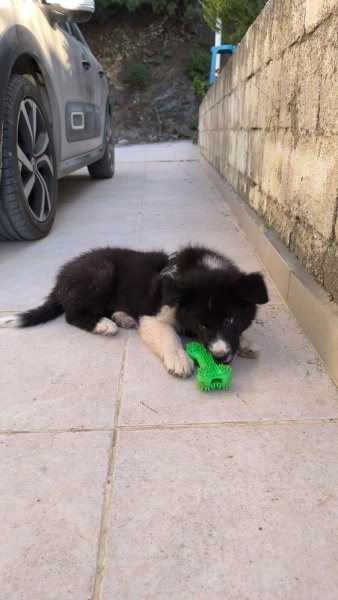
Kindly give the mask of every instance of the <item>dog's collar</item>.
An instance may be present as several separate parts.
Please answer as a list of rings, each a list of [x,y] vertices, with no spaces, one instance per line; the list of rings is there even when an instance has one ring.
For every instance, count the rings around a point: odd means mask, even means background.
[[[177,257],[177,252],[171,253],[173,254],[168,255],[168,262],[167,266],[163,268],[160,274],[162,276],[168,276],[174,278],[175,278],[177,270],[177,263],[176,265]]]

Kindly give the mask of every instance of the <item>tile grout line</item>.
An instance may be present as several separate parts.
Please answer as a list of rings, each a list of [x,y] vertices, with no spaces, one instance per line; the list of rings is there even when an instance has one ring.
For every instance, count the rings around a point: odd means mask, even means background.
[[[245,427],[293,426],[328,424],[338,424],[338,417],[319,417],[306,419],[302,418],[298,419],[290,419],[249,421],[231,421],[209,422],[178,423],[146,424],[123,424],[114,426],[107,428],[84,428],[78,429],[74,428],[68,429],[19,430],[15,431],[11,430],[0,430],[0,436],[4,436],[8,437],[18,435],[44,435],[88,433],[110,433],[114,436],[117,432],[126,431],[171,430],[194,429],[207,429]]]
[[[109,524],[110,511],[112,500],[115,465],[118,441],[119,428],[118,424],[120,415],[124,382],[124,377],[128,344],[130,336],[129,332],[127,332],[124,343],[118,385],[114,415],[114,426],[112,430],[111,443],[109,454],[108,467],[103,502],[101,522],[98,547],[97,558],[93,589],[92,600],[100,600],[102,596],[102,585],[105,566],[105,562]]]
[[[338,424],[338,417],[326,417],[328,418],[308,419],[281,420],[269,421],[235,421],[223,422],[195,423],[179,423],[151,425],[121,425],[118,427],[119,431],[141,431],[154,430],[158,429],[163,431],[168,430],[179,430],[202,429],[224,429],[240,427],[255,427],[290,426],[296,426],[334,424]]]

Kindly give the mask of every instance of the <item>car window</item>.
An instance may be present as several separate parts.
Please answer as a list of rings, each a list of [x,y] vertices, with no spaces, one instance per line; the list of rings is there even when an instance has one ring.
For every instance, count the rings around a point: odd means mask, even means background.
[[[65,22],[58,22],[58,27],[70,35],[83,45],[87,46],[87,44],[81,32],[77,26],[73,23]]]
[[[60,22],[59,24],[58,22],[58,27],[70,35],[83,45],[87,47],[88,49],[88,45],[78,26],[76,24],[67,22]]]
[[[71,30],[70,32],[69,24],[66,22],[59,22],[57,25],[59,29],[61,29],[71,35],[72,35]]]
[[[87,44],[79,28],[76,24],[72,23],[68,23],[69,26],[71,30],[71,34],[81,43],[86,46],[87,46]]]

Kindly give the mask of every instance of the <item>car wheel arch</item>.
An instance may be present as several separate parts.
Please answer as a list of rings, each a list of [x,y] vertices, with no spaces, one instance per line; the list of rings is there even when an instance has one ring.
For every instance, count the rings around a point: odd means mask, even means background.
[[[47,72],[44,68],[43,64],[39,63],[35,58],[28,54],[21,54],[17,59],[13,66],[11,73],[23,76],[38,90],[48,116],[53,135],[53,140],[58,165],[60,161],[60,120],[56,100],[54,97],[53,87]]]
[[[30,30],[21,25],[15,25],[15,37],[11,28],[4,34],[6,38],[8,50],[6,59],[7,71],[4,75],[3,80],[7,82],[12,74],[16,74],[26,77],[39,91],[49,119],[52,130],[55,153],[58,165],[60,164],[60,153],[61,149],[60,130],[60,119],[57,102],[54,96],[52,80],[50,75],[44,64],[44,53],[39,42]],[[3,103],[0,103],[0,118],[2,121],[3,109]]]

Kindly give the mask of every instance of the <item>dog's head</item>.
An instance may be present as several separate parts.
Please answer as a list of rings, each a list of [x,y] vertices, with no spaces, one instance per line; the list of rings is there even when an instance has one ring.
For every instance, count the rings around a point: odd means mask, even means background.
[[[218,362],[231,363],[236,354],[239,344],[239,339],[244,330],[248,329],[256,314],[256,305],[266,303],[269,299],[264,279],[260,273],[245,274],[234,268],[229,270],[196,271],[188,273],[176,279],[167,278],[163,287],[163,303],[176,308],[176,319],[179,326],[184,330],[192,331],[205,346]]]

